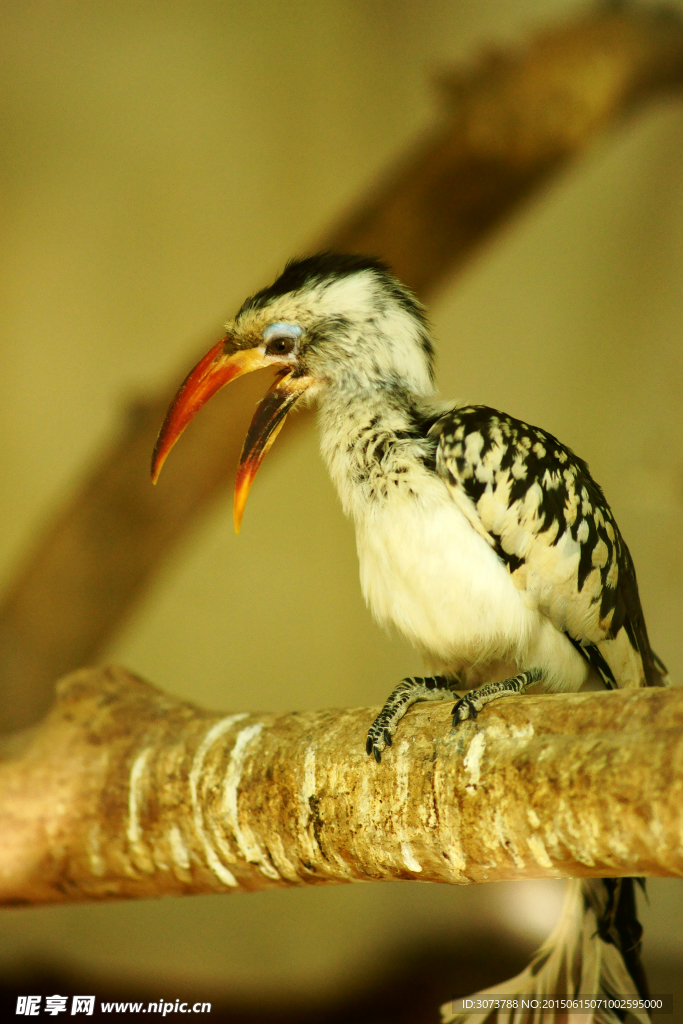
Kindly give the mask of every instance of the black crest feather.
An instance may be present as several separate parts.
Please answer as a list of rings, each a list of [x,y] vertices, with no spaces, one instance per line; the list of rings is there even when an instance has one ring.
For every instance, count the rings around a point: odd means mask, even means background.
[[[378,258],[355,254],[337,253],[325,251],[309,256],[290,260],[282,273],[273,284],[260,290],[254,295],[245,300],[240,312],[262,308],[275,298],[304,289],[318,283],[335,281],[363,271],[372,271],[383,278],[394,280],[389,266]]]

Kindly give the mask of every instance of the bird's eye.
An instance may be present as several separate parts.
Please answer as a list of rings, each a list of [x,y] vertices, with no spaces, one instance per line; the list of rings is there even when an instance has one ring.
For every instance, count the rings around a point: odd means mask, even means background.
[[[280,323],[272,323],[263,331],[263,338],[266,343],[266,354],[273,355],[287,355],[294,351],[296,342],[303,332],[302,328],[298,325],[294,324]]]
[[[293,350],[294,344],[293,340],[280,337],[270,342],[267,346],[266,350],[267,354],[288,354]]]

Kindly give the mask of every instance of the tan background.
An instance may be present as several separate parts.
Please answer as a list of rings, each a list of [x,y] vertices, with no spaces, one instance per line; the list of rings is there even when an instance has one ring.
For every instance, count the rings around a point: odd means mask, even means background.
[[[520,39],[528,29],[580,8],[569,0],[215,0],[72,0],[4,0],[0,7],[0,77],[2,180],[0,387],[0,575],[4,582],[47,514],[61,501],[113,431],[125,401],[177,378],[249,291],[267,282],[289,257],[307,245],[436,114],[429,75],[488,42]],[[636,560],[652,640],[678,680],[683,679],[683,538],[680,530],[683,487],[683,105],[672,100],[604,140],[510,225],[433,307],[443,394],[498,406],[555,432],[588,460],[611,501]],[[232,533],[229,498],[186,539],[108,655],[173,691],[211,707],[287,709],[378,703],[400,677],[420,667],[412,651],[374,626],[360,601],[353,539],[319,461],[312,430],[284,450],[254,487],[239,540]],[[492,926],[540,939],[558,911],[559,886],[539,882],[463,889],[401,883],[130,904],[3,911],[0,923],[0,974],[36,956],[121,979],[141,978],[163,987],[167,999],[182,986],[249,996],[343,989],[398,943]],[[683,957],[682,885],[667,880],[651,884],[651,908],[644,908],[649,957]]]

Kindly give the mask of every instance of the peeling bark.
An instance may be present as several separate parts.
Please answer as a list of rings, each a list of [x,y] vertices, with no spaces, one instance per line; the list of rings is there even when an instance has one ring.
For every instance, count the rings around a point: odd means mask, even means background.
[[[447,108],[441,121],[371,192],[370,196],[319,240],[318,245],[381,255],[424,298],[448,275],[462,268],[481,244],[521,202],[535,192],[603,129],[649,97],[680,89],[683,79],[683,26],[670,12],[609,8],[545,33],[516,51],[494,53],[468,72],[443,77]],[[0,731],[22,727],[41,715],[52,698],[54,678],[99,656],[162,562],[201,511],[230,484],[258,383],[235,384],[229,401],[215,398],[185,437],[155,492],[149,485],[148,465],[156,434],[178,383],[176,375],[167,393],[132,408],[120,434],[38,542],[19,571],[0,608]],[[287,435],[268,461],[271,466]],[[297,429],[302,429],[307,417],[299,416]]]
[[[683,689],[508,697],[452,731],[448,703],[416,705],[402,724],[397,741],[379,766],[364,754],[364,737],[377,708],[281,714],[214,714],[172,698],[120,668],[82,670],[61,681],[55,706],[41,724],[6,740],[0,758],[0,899],[4,905],[215,892],[252,891],[275,887],[405,879],[461,884],[519,878],[640,875],[683,876]]]

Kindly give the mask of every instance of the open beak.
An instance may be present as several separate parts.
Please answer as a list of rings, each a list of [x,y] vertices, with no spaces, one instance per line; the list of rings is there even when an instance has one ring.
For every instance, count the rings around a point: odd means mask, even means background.
[[[264,458],[284,424],[287,414],[303,393],[313,382],[311,377],[292,377],[291,371],[285,369],[279,375],[257,408],[246,436],[236,476],[233,509],[235,532],[239,534],[244,510],[251,485]]]
[[[225,353],[225,343],[227,339],[223,339],[204,356],[183,382],[168,411],[157,440],[152,459],[152,482],[156,483],[163,465],[173,446],[191,420],[218,390],[236,378],[257,369],[273,365],[273,361],[266,359],[261,351],[254,348]],[[263,460],[283,425],[287,414],[303,393],[313,382],[312,377],[293,377],[290,367],[284,367],[256,410],[246,437],[238,469],[235,487],[234,506],[235,532],[239,533],[243,513],[250,487]]]

